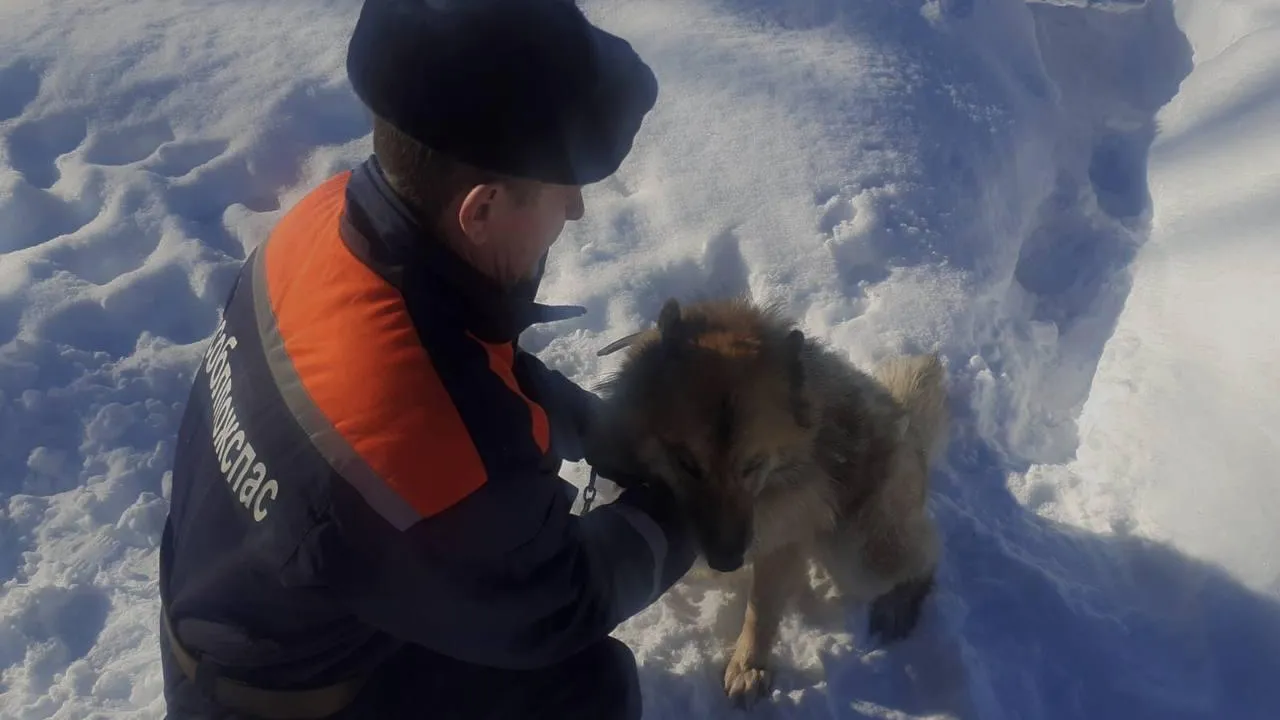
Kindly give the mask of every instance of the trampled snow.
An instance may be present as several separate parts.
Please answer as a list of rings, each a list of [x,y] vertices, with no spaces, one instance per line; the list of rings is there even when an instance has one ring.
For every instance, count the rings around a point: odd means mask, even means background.
[[[542,298],[588,306],[586,317],[532,330],[524,344],[588,387],[614,366],[594,350],[652,320],[663,300],[742,292],[783,304],[806,328],[864,364],[892,351],[938,348],[948,361],[956,428],[931,501],[946,542],[939,587],[914,638],[888,649],[868,645],[860,609],[840,606],[821,582],[782,627],[774,695],[749,716],[804,718],[1280,718],[1280,569],[1273,558],[1280,543],[1280,390],[1276,231],[1280,221],[1280,6],[1275,0],[1100,2],[790,0],[587,0],[592,19],[629,39],[657,71],[662,96],[619,175],[587,190],[587,217],[569,227],[553,254]],[[346,84],[342,60],[358,1],[8,0],[0,5],[0,570],[0,717],[163,717],[157,638],[156,565],[173,441],[191,376],[240,260],[309,187],[368,154],[368,119]],[[648,718],[740,717],[724,703],[719,674],[742,615],[741,578],[696,574],[616,631],[638,654]],[[586,468],[568,466],[567,478],[582,484]]]

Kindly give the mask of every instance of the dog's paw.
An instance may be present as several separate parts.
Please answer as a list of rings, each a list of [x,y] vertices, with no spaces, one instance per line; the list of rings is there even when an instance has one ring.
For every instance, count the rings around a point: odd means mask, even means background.
[[[888,592],[872,601],[869,612],[868,625],[869,636],[872,641],[882,645],[891,644],[906,638],[913,632],[919,621],[924,603],[933,588],[932,576],[900,583]]]
[[[770,670],[764,663],[751,661],[747,653],[735,652],[726,668],[724,676],[724,691],[733,705],[740,708],[750,708],[758,699],[770,692],[772,679]]]

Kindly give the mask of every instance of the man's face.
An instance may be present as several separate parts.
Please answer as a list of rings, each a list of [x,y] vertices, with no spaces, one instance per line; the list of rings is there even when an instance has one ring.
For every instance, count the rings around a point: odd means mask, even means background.
[[[508,287],[528,277],[535,271],[539,260],[556,241],[567,221],[580,219],[585,211],[581,187],[532,182],[518,190],[499,184],[480,185],[472,189],[462,200],[457,218],[465,239],[463,253],[480,271]]]

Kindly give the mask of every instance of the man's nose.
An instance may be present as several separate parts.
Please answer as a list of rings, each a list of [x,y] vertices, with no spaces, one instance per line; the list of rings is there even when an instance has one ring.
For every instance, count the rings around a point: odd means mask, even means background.
[[[584,199],[582,193],[581,188],[574,188],[569,197],[566,208],[566,219],[574,221],[579,220],[584,215],[585,209]]]

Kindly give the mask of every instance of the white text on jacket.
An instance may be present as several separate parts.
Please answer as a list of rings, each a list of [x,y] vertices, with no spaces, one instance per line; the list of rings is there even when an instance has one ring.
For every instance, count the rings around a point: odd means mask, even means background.
[[[207,374],[213,412],[213,445],[220,469],[235,499],[252,512],[253,520],[260,522],[267,517],[269,503],[277,497],[279,487],[276,479],[267,479],[269,472],[263,462],[257,461],[257,453],[240,425],[233,400],[230,360],[230,355],[237,345],[237,338],[226,334],[225,318],[220,323],[204,358],[204,368]]]

